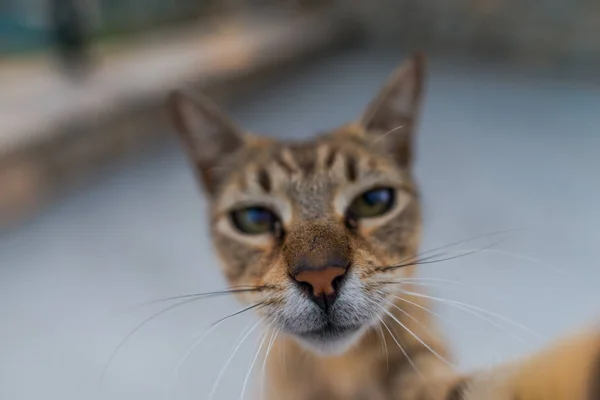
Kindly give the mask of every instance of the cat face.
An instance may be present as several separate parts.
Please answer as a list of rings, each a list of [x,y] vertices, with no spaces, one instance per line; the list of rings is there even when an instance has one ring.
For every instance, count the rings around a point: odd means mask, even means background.
[[[176,125],[195,170],[206,191],[210,206],[210,228],[215,249],[220,258],[223,271],[232,286],[253,289],[239,295],[242,300],[253,306],[266,323],[293,337],[308,348],[321,353],[339,353],[357,341],[368,328],[377,324],[391,304],[394,294],[394,283],[411,269],[409,260],[415,256],[419,238],[420,216],[416,187],[410,175],[411,145],[422,89],[424,60],[415,55],[399,69],[359,120],[305,142],[288,143],[264,138],[244,132],[205,99],[176,92],[170,99],[170,107]]]

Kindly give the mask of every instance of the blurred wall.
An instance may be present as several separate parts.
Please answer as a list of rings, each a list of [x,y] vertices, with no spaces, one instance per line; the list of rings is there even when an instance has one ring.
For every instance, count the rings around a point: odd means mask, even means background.
[[[338,0],[338,6],[349,15],[363,23],[371,38],[388,43],[446,53],[475,55],[479,57],[556,66],[594,69],[600,66],[600,0],[431,0]]]
[[[0,0],[0,54],[20,53],[43,49],[52,44],[51,39],[51,25],[52,7],[69,3],[77,6],[85,20],[88,29],[98,39],[147,30],[184,21],[190,21],[206,14],[209,7],[215,7],[215,0],[172,0],[168,1],[158,0]]]

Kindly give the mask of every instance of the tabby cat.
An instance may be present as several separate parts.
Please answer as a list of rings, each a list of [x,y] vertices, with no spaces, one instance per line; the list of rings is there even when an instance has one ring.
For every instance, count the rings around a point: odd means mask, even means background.
[[[275,400],[343,399],[348,400],[460,400],[600,400],[600,332],[589,332],[563,341],[530,358],[465,375],[457,373],[450,365],[451,356],[432,319],[427,300],[410,282],[416,267],[424,258],[418,254],[421,226],[419,193],[411,174],[412,147],[423,90],[425,67],[424,57],[416,54],[402,65],[358,120],[304,142],[285,142],[254,135],[239,128],[210,102],[198,96],[176,91],[169,99],[169,109],[198,178],[202,183],[210,203],[210,229],[224,274],[243,302],[256,311],[272,334],[267,342],[273,356],[267,359],[268,377],[263,396]]]

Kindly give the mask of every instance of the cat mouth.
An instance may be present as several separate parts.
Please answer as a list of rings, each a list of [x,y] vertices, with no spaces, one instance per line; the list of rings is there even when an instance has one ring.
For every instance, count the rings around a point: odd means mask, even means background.
[[[344,339],[356,333],[361,329],[361,325],[344,326],[336,325],[329,323],[321,328],[303,332],[296,334],[301,338],[313,342],[313,341],[326,342],[333,342]]]
[[[318,329],[310,330],[295,334],[300,343],[306,346],[307,348],[320,354],[341,354],[352,344],[362,331],[363,326],[359,325],[349,325],[347,326],[328,323],[328,324]]]

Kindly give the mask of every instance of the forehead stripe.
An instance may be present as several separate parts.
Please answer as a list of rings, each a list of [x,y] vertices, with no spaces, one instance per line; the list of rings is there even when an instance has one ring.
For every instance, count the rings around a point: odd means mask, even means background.
[[[276,154],[274,157],[274,161],[289,175],[291,175],[294,171],[294,167],[291,166],[288,162],[288,161],[283,158],[281,154]]]
[[[261,187],[265,192],[270,193],[272,188],[272,180],[269,174],[264,168],[260,168],[257,173],[257,181]]]
[[[357,162],[354,156],[350,155],[347,155],[345,162],[345,169],[346,177],[348,181],[352,182],[356,181],[357,177]]]
[[[328,169],[332,168],[333,165],[335,161],[337,153],[337,151],[335,148],[331,148],[329,149],[329,153],[327,156],[325,160],[325,165]]]

